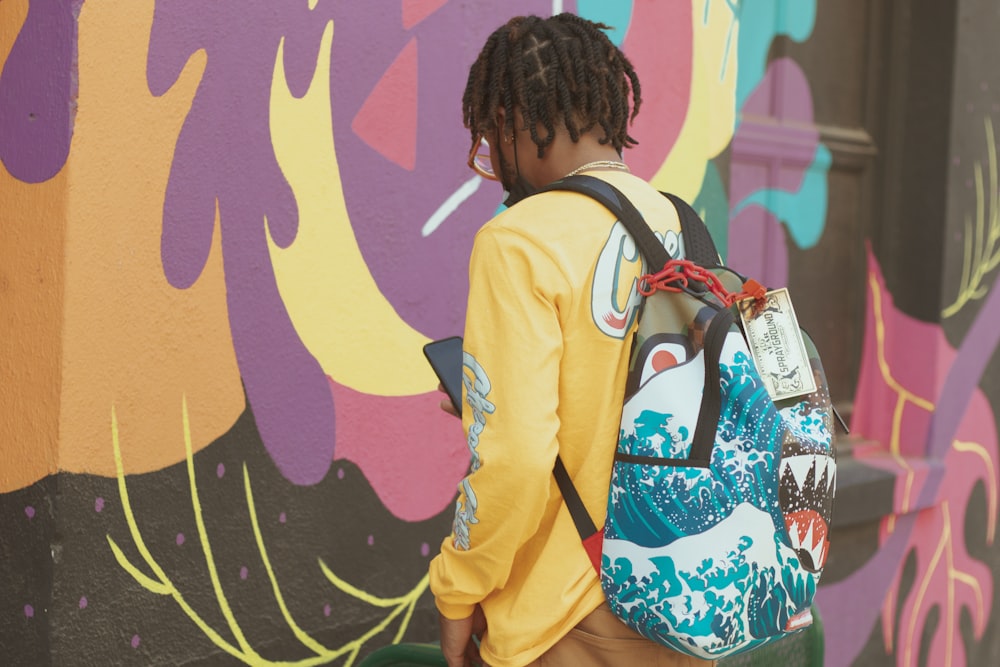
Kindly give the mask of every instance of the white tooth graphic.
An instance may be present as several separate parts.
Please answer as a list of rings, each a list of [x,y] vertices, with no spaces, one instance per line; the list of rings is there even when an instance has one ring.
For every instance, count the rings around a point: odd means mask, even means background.
[[[816,455],[799,455],[783,459],[783,468],[786,467],[790,469],[799,489],[802,490],[807,476],[810,470],[816,463]]]

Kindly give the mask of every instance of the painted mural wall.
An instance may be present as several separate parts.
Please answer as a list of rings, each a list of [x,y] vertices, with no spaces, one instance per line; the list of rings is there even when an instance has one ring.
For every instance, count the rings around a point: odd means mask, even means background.
[[[468,257],[475,232],[496,210],[502,193],[465,167],[468,144],[459,105],[468,67],[488,33],[513,14],[570,11],[607,23],[643,79],[644,106],[632,133],[642,144],[625,156],[634,172],[696,203],[730,263],[772,285],[789,281],[789,256],[824,242],[831,155],[813,121],[813,82],[793,57],[768,58],[775,39],[807,43],[819,17],[815,0],[559,1],[384,0],[210,3],[182,0],[3,0],[0,4],[0,363],[0,651],[4,664],[356,664],[368,651],[391,642],[433,640],[436,624],[425,568],[450,529],[456,485],[469,463],[459,423],[437,409],[436,382],[420,351],[426,341],[462,332]],[[1000,112],[986,79],[967,82],[968,119],[982,138],[953,155],[954,222],[939,223],[955,244],[944,279],[953,297],[931,324],[896,308],[874,251],[867,257],[865,339],[852,428],[876,444],[854,455],[897,475],[893,513],[851,547],[866,555],[817,595],[827,631],[827,665],[981,665],[1000,648],[1000,605],[995,594],[998,457],[996,425],[1000,291],[993,288],[1000,259],[1000,200],[996,134]],[[760,170],[753,160],[768,144],[779,170]]]

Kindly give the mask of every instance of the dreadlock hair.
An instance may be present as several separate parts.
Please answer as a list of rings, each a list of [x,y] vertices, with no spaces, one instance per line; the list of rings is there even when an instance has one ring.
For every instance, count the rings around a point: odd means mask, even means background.
[[[610,28],[606,24],[589,21],[568,12],[544,19],[537,16],[517,16],[491,34],[470,70],[463,98],[463,119],[474,140],[497,130],[498,107],[506,108],[503,135],[513,134],[515,127],[515,108],[519,110],[540,158],[554,139],[556,124],[563,124],[574,142],[598,125],[604,130],[601,144],[611,143],[618,152],[639,143],[627,131],[628,124],[635,118],[641,104],[640,82],[630,62],[602,31]],[[545,136],[539,135],[538,126],[546,128]],[[629,107],[630,90],[632,99],[631,113]]]

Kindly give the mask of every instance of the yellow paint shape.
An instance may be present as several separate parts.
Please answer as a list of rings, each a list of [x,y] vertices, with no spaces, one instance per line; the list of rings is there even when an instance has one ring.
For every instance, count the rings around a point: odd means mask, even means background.
[[[69,162],[69,204],[66,243],[62,405],[60,425],[60,469],[114,476],[115,468],[107,417],[110,406],[115,406],[129,473],[155,470],[185,459],[179,411],[186,394],[191,418],[191,437],[198,450],[228,431],[245,406],[228,323],[218,223],[207,265],[197,283],[187,291],[174,288],[165,280],[160,255],[163,201],[176,141],[207,63],[204,51],[193,55],[171,90],[158,99],[150,94],[146,77],[147,52],[154,7],[152,0],[107,0],[83,5],[79,20],[79,105]]]
[[[708,0],[694,0],[692,9],[693,41],[692,73],[689,104],[682,129],[664,164],[650,181],[657,187],[670,190],[688,201],[693,201],[700,191],[708,162],[724,150],[731,141],[735,129],[736,101],[738,26],[737,20],[727,3]],[[705,4],[708,3],[708,15],[705,19]]]
[[[412,395],[432,391],[438,383],[421,355],[413,353],[429,340],[404,322],[378,288],[360,252],[346,208],[335,150],[330,98],[330,53],[333,36],[332,21],[324,32],[314,77],[304,98],[295,99],[289,91],[283,68],[283,40],[279,46],[271,89],[270,128],[276,158],[295,195],[300,215],[297,237],[288,249],[281,249],[269,238],[269,249],[280,294],[301,340],[322,366],[324,372],[339,383],[365,393],[383,395]]]

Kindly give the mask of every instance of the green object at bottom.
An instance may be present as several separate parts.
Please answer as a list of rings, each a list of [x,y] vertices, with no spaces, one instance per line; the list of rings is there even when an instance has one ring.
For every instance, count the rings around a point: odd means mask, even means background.
[[[718,667],[822,667],[824,660],[824,641],[822,621],[817,608],[812,606],[813,623],[806,629],[748,652],[717,661]],[[429,643],[408,643],[385,646],[368,655],[358,667],[448,667],[438,644]]]
[[[405,643],[386,646],[379,649],[369,655],[360,663],[359,667],[447,667],[447,663],[442,653],[439,645],[430,643]]]

